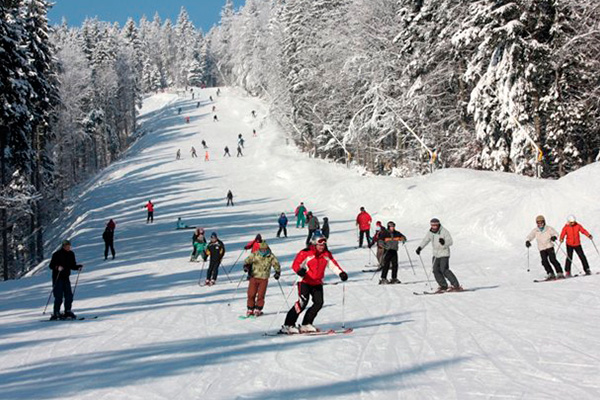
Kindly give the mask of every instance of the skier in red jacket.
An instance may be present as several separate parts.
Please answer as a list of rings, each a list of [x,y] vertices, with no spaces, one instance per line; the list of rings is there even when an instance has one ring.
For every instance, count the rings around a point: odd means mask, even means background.
[[[568,223],[563,228],[561,232],[560,239],[561,244],[564,241],[565,235],[567,240],[567,259],[565,263],[565,276],[571,276],[571,266],[573,258],[573,252],[575,251],[582,263],[586,275],[591,275],[589,264],[581,246],[580,233],[585,235],[591,240],[593,239],[592,235],[576,222],[576,218],[573,214],[568,217]]]
[[[360,207],[360,212],[356,219],[356,225],[358,225],[360,233],[359,234],[359,247],[363,248],[362,247],[363,243],[363,236],[366,236],[367,244],[369,247],[371,246],[370,227],[372,220],[371,216],[366,212],[364,207]]]
[[[147,214],[147,223],[152,222],[153,224],[153,219],[154,205],[151,201],[150,199],[147,204],[143,207],[146,208],[147,208],[148,213]]]
[[[304,333],[314,332],[319,331],[312,324],[319,311],[323,305],[323,278],[325,273],[325,269],[328,267],[344,281],[348,280],[348,275],[342,269],[327,248],[327,239],[320,235],[314,236],[310,246],[298,253],[293,261],[292,268],[302,278],[298,285],[299,299],[289,311],[280,332],[285,334]],[[302,326],[298,329],[295,325],[299,316],[305,309],[311,296],[313,300],[313,304],[307,311],[302,322]]]
[[[257,234],[255,238],[251,241],[247,243],[244,247],[245,250],[251,250],[251,254],[257,252],[260,248],[261,243],[263,242],[261,234]]]

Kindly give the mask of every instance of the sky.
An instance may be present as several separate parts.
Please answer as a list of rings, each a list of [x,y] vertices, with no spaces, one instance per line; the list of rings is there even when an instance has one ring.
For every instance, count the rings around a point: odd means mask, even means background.
[[[118,22],[122,27],[128,18],[132,17],[137,23],[143,14],[149,19],[153,19],[154,13],[158,12],[163,21],[168,18],[175,22],[182,6],[186,8],[194,25],[206,32],[220,20],[220,12],[226,0],[180,0],[176,1],[154,0],[53,0],[54,5],[50,10],[48,15],[51,24],[60,24],[64,16],[70,26],[79,26],[88,17],[96,17],[103,21]],[[244,4],[245,0],[233,0],[236,8]]]

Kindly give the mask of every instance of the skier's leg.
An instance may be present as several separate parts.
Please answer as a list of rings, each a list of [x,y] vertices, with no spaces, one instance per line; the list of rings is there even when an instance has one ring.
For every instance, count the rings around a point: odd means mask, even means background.
[[[64,305],[65,313],[71,311],[73,300],[73,295],[70,281],[68,280],[64,282],[64,296],[65,300]]]
[[[542,264],[547,274],[549,274],[554,275],[554,271],[552,269],[548,260],[549,257],[548,250],[542,250],[541,252],[540,250],[541,260]]]
[[[114,242],[111,241],[110,244],[110,248],[112,257],[114,260],[116,253],[114,247]]]
[[[441,270],[441,265],[440,258],[434,258],[433,265],[433,274],[436,281],[440,287],[445,289],[449,286]]]
[[[359,242],[358,246],[361,247],[362,247],[363,243],[363,237],[365,232],[362,230],[360,230],[359,233]]]
[[[60,310],[63,300],[64,282],[61,280],[57,280],[54,284],[53,290],[54,302],[54,315],[58,315],[60,312]]]
[[[582,263],[583,267],[586,272],[590,270],[590,267],[586,257],[583,250],[582,246],[581,245],[574,248],[574,249],[576,252]]]
[[[105,242],[105,247],[104,254],[105,260],[107,259],[109,248],[109,244],[106,240]]]
[[[313,304],[307,311],[305,315],[303,320],[302,325],[313,324],[313,322],[323,305],[324,300],[323,285],[318,285],[312,287],[311,293],[313,302]]]
[[[268,279],[257,279],[258,283],[257,284],[257,294],[256,307],[258,310],[262,310],[264,306],[265,302],[265,297],[268,285]]]
[[[565,272],[570,273],[571,269],[572,262],[573,256],[573,252],[574,248],[571,246],[567,245],[567,258],[565,261]]]
[[[289,326],[295,326],[297,320],[300,314],[306,307],[308,300],[310,287],[303,282],[298,283],[299,299],[289,311],[287,315],[285,320],[284,325]]]
[[[387,276],[390,264],[390,252],[388,251],[386,251],[383,256],[383,261],[382,268],[381,279],[387,279]]]
[[[459,281],[450,269],[449,266],[449,257],[440,257],[442,258],[438,258],[440,265],[440,270],[446,279],[449,281],[452,286],[457,287],[459,286]]]
[[[285,226],[283,227],[284,235],[287,239],[287,228]]]
[[[391,258],[392,280],[393,279],[397,279],[398,275],[398,255],[397,251],[392,251]]]
[[[280,226],[277,232],[276,236],[279,237],[280,237],[281,232],[282,230],[282,226]]]
[[[258,286],[256,278],[252,277],[249,282],[247,294],[248,295],[247,300],[247,308],[248,310],[252,310],[254,309],[256,305],[256,301],[255,301],[258,288]]]
[[[560,264],[556,258],[556,255],[554,249],[552,248],[553,249],[549,249],[549,259],[555,269],[557,274],[561,273],[563,272],[562,268]]]

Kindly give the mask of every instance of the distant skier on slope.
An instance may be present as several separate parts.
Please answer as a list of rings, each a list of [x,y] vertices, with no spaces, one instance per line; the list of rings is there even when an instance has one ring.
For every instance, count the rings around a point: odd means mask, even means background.
[[[356,219],[356,224],[359,229],[359,247],[362,248],[363,242],[363,237],[366,236],[367,246],[371,246],[370,228],[372,220],[370,214],[366,212],[364,207],[360,207],[360,211]]]
[[[201,143],[204,149],[207,149],[208,148],[206,143],[205,140],[202,140]]]
[[[321,228],[321,232],[323,236],[327,239],[329,239],[330,233],[329,221],[328,217],[324,217],[323,220],[323,224]]]
[[[192,145],[191,150],[191,157],[193,158],[197,158],[197,155],[196,150]]]
[[[393,221],[389,221],[387,225],[387,230],[381,232],[378,238],[378,243],[383,248],[382,267],[381,279],[380,279],[379,284],[397,284],[401,283],[398,277],[398,250],[400,242],[404,243],[406,241],[406,237],[400,232],[395,230],[395,224]],[[390,266],[392,271],[392,279],[388,281],[387,276]]]
[[[228,205],[234,206],[233,199],[233,195],[231,190],[229,190],[226,197],[227,197],[227,205],[225,206],[230,206]]]
[[[181,158],[181,151],[182,150],[178,149],[176,155],[176,160],[180,160]]]
[[[210,257],[209,266],[207,272],[207,276],[205,282],[206,286],[211,286],[215,284],[218,276],[218,269],[224,256],[225,252],[225,246],[222,241],[219,240],[216,232],[212,232],[210,239],[210,242],[205,250],[206,255]]]
[[[303,228],[305,227],[307,210],[302,201],[299,206],[298,205],[295,211],[295,215],[297,219],[296,223],[296,227],[299,228],[301,223],[301,227]]]
[[[293,261],[292,270],[302,278],[298,285],[299,299],[295,304],[288,312],[284,324],[279,333],[288,334],[292,334],[301,332],[305,333],[319,331],[313,324],[315,318],[323,305],[323,279],[326,267],[329,267],[343,281],[348,280],[348,275],[342,269],[327,248],[327,241],[323,236],[313,238],[311,245],[298,253]],[[304,310],[308,303],[311,296],[314,304],[307,310],[300,328],[296,327],[296,322],[299,316]]]
[[[225,146],[224,150],[224,154],[223,157],[227,156],[231,157],[231,154],[230,154],[228,146]]]
[[[240,146],[243,150],[244,146],[244,142],[245,142],[242,136],[242,134],[239,134],[238,137],[238,146]]]
[[[592,235],[581,226],[576,220],[575,215],[569,215],[567,224],[562,229],[560,237],[561,244],[566,236],[567,242],[567,258],[565,262],[565,276],[571,276],[571,266],[573,258],[573,252],[576,252],[583,266],[584,272],[587,276],[591,274],[590,268],[582,247],[580,239],[580,233],[586,236],[591,240],[593,240]]]
[[[150,199],[148,202],[143,208],[147,208],[147,223],[153,223],[154,204],[153,204]]]
[[[287,238],[287,229],[288,219],[285,213],[283,212],[282,212],[278,220],[279,229],[278,230],[276,236],[279,238],[283,230],[283,232],[285,237]]]
[[[545,218],[541,215],[536,217],[537,227],[533,229],[526,239],[526,243],[525,244],[528,249],[531,245],[531,240],[536,239],[541,258],[542,264],[547,274],[546,280],[560,279],[564,278],[562,267],[556,258],[556,256],[553,244],[558,238],[558,232],[553,228],[546,225]],[[556,276],[555,274],[550,264],[552,264],[556,271]]]
[[[178,219],[176,223],[176,229],[180,230],[183,229],[195,229],[195,227],[194,226],[190,226],[184,223],[180,216]]]
[[[102,236],[103,240],[105,244],[104,256],[104,260],[107,260],[109,249],[110,249],[112,255],[112,259],[116,258],[115,257],[114,240],[114,232],[116,225],[112,218],[107,224]]]
[[[69,240],[63,240],[61,249],[53,253],[49,266],[52,271],[52,276],[54,303],[53,313],[50,320],[67,319],[75,319],[76,315],[72,312],[73,294],[69,277],[72,270],[81,270],[83,266],[77,264],[74,252],[71,249],[71,244]],[[64,297],[64,314],[59,314]]]
[[[238,144],[237,149],[237,153],[236,157],[241,157],[239,156],[243,157],[242,149]]]
[[[244,260],[244,271],[250,275],[250,279],[247,294],[247,308],[246,317],[253,315],[257,317],[263,314],[263,310],[265,302],[265,298],[271,267],[276,271],[274,277],[277,281],[280,276],[281,268],[278,260],[272,253],[266,242],[262,241],[259,245],[257,252],[254,252]]]
[[[439,219],[433,218],[430,222],[430,229],[416,251],[419,256],[423,248],[430,242],[432,243],[433,253],[433,274],[439,286],[436,293],[441,293],[445,291],[462,291],[463,289],[460,285],[458,280],[449,267],[450,247],[453,243],[452,238],[448,230],[441,226]],[[451,286],[449,289],[446,279],[450,282]]]
[[[320,224],[317,217],[313,215],[313,213],[308,211],[307,216],[307,223],[308,233],[306,241],[306,246],[308,246],[309,245],[313,235],[320,227]]]

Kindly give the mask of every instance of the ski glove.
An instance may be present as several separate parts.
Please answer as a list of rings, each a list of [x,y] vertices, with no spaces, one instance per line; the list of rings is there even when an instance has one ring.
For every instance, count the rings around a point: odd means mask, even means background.
[[[421,247],[418,247],[416,250],[416,254],[419,255],[420,255],[421,249],[422,251]]]
[[[81,270],[83,267],[83,265],[79,265],[81,264],[77,265],[76,264],[76,269],[79,270]]]
[[[342,281],[346,281],[348,278],[348,276],[346,272],[341,272],[339,276]]]
[[[444,238],[440,238],[439,241],[439,242],[442,246],[445,245],[445,241]]]
[[[589,239],[592,240],[593,240],[593,236],[591,235],[589,235]]]
[[[557,237],[555,236],[553,236],[549,239],[554,242],[555,241],[557,240]]]
[[[244,272],[247,273],[248,273],[250,269],[250,265],[246,264],[244,264],[243,269]]]
[[[526,241],[526,243],[525,244],[527,248],[531,247],[531,245],[530,241]]]
[[[304,277],[305,276],[307,271],[303,268],[299,270],[298,270],[297,274],[302,277]]]
[[[280,276],[280,273],[279,272],[275,272],[274,277],[275,280],[279,280]]]

